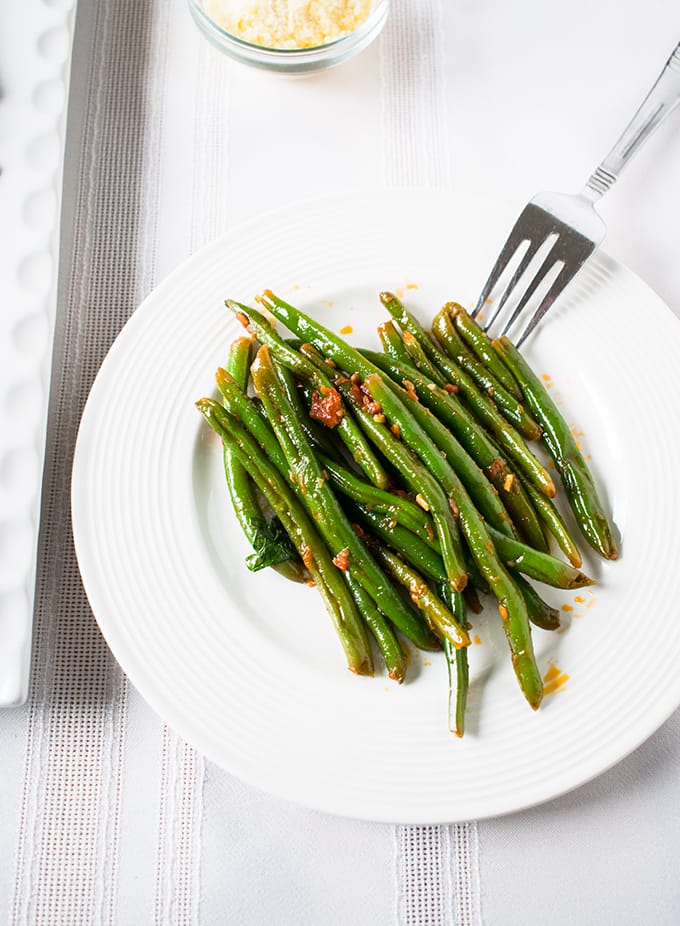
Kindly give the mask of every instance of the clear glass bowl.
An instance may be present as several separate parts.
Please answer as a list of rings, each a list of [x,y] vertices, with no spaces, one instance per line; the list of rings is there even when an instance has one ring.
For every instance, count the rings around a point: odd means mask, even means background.
[[[323,45],[299,49],[288,49],[270,48],[252,44],[226,31],[210,18],[203,8],[201,0],[188,0],[190,12],[200,31],[219,50],[236,61],[266,70],[290,74],[301,74],[332,67],[352,57],[367,47],[379,34],[386,20],[389,8],[389,0],[374,0],[370,13],[356,30]]]

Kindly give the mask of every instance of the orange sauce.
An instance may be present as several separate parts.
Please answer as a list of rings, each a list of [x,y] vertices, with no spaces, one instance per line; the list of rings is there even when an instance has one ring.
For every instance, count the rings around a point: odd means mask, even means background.
[[[544,688],[544,694],[551,694],[563,688],[569,680],[570,676],[561,670],[555,663],[551,661],[550,666],[543,678]]]

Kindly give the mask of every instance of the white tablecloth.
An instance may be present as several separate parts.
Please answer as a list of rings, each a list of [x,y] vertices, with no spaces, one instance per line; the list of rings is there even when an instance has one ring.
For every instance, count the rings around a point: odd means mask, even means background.
[[[335,191],[406,185],[451,188],[465,217],[480,193],[498,200],[502,226],[481,245],[491,258],[520,206],[539,189],[576,190],[608,150],[680,36],[680,12],[672,0],[555,4],[493,0],[394,0],[386,30],[372,48],[336,70],[299,80],[286,80],[231,64],[202,41],[182,0],[81,0],[76,24],[65,170],[59,294],[37,583],[34,667],[28,704],[0,715],[0,849],[0,922],[11,924],[213,924],[297,926],[437,926],[441,924],[508,926],[540,920],[559,926],[679,923],[680,893],[676,860],[680,852],[680,714],[676,714],[635,753],[595,781],[551,803],[501,819],[446,826],[389,826],[328,817],[259,793],[206,761],[165,726],[127,682],[99,635],[80,584],[70,535],[69,484],[73,444],[88,388],[116,333],[149,290],[184,258],[223,230],[274,206]],[[680,314],[678,215],[680,211],[680,118],[660,130],[601,206],[609,228],[606,249],[645,279]]]

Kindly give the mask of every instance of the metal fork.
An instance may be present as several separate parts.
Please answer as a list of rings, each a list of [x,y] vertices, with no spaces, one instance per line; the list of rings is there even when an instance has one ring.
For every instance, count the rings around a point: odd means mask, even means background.
[[[577,194],[541,192],[527,204],[517,220],[491,271],[472,314],[476,316],[485,305],[506,270],[512,273],[484,326],[487,332],[513,293],[522,291],[500,333],[507,334],[542,284],[545,290],[516,343],[519,347],[605,237],[606,227],[594,205],[612,186],[625,166],[646,140],[680,102],[680,43],[678,43],[653,87],[613,148],[590,177],[582,191]],[[520,260],[513,272],[508,269],[515,260]],[[533,276],[528,272],[533,261]]]

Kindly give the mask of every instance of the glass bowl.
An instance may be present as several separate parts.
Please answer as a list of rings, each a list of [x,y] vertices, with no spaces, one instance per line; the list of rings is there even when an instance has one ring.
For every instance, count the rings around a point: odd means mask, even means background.
[[[353,31],[325,44],[300,49],[274,48],[253,44],[223,29],[205,11],[202,0],[188,0],[189,10],[201,33],[218,49],[233,60],[262,69],[287,74],[303,74],[335,66],[352,57],[364,49],[377,37],[385,23],[389,8],[389,0],[374,0],[367,18]]]

